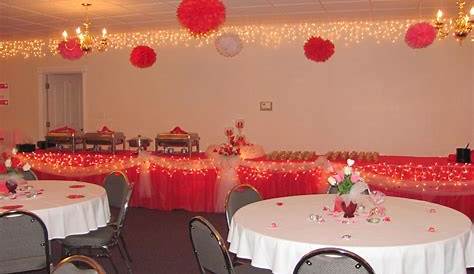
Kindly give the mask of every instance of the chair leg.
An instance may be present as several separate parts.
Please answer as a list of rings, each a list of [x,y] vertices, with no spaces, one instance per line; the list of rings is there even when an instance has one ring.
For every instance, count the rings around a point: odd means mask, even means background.
[[[126,243],[122,235],[120,234],[119,238],[121,242],[126,254],[129,261],[132,262],[132,260],[129,252],[128,251]]]
[[[117,267],[113,261],[111,255],[110,257],[110,253],[108,257],[107,255],[107,257],[113,268],[115,273],[118,274],[119,274]]]

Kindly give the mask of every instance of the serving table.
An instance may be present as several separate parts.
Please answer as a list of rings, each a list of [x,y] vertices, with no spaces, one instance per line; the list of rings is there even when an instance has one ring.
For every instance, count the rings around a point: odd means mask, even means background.
[[[466,274],[466,267],[474,265],[474,246],[472,242],[472,224],[469,218],[457,211],[444,206],[423,201],[394,197],[386,197],[384,204],[388,218],[378,223],[369,223],[361,215],[348,220],[332,213],[330,209],[334,203],[335,195],[321,194],[270,199],[250,204],[238,210],[232,220],[228,238],[231,251],[241,258],[250,259],[253,266],[269,269],[278,274],[291,273],[301,257],[312,250],[327,247],[336,247],[346,249],[359,255],[371,265],[377,274]],[[310,219],[311,214],[321,215],[323,219],[317,222]],[[360,202],[370,209],[368,196]]]
[[[100,186],[83,182],[69,181],[38,180],[40,181],[28,181],[28,184],[32,186],[40,193],[35,197],[28,198],[25,196],[18,195],[16,199],[11,199],[3,196],[0,200],[0,213],[9,210],[23,210],[32,212],[40,217],[47,227],[49,239],[62,239],[69,235],[84,234],[97,229],[106,225],[110,218],[110,211],[107,196],[104,188]]]
[[[83,141],[84,149],[86,149],[86,145],[110,145],[113,154],[116,150],[116,146],[122,144],[123,146],[123,150],[125,150],[126,141],[125,140],[125,135],[121,132],[112,132],[108,133],[96,132],[87,132],[89,133],[85,133],[83,137]]]

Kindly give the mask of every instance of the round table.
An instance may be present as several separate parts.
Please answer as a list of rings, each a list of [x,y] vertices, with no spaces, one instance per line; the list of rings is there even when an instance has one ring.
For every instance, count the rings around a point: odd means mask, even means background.
[[[47,227],[49,239],[62,239],[69,235],[80,234],[85,234],[100,227],[105,226],[110,218],[110,211],[107,197],[105,189],[100,186],[82,182],[68,181],[40,180],[38,181],[28,181],[29,185],[33,186],[35,190],[41,190],[42,193],[33,198],[28,198],[24,195],[20,195],[14,200],[7,198],[0,199],[0,213],[18,206],[17,210],[21,210],[33,212],[40,217]]]
[[[471,221],[463,214],[450,208],[428,202],[395,197],[386,197],[383,205],[386,209],[386,218],[377,223],[366,222],[367,210],[352,219],[345,219],[339,214],[334,215],[331,210],[334,203],[335,195],[321,194],[270,199],[251,204],[239,209],[233,217],[229,234],[230,250],[239,257],[251,260],[253,266],[269,269],[278,274],[293,273],[294,268],[302,256],[315,249],[326,247],[337,247],[352,251],[364,258],[373,268],[377,274],[459,274],[466,273],[466,267],[474,262],[474,246],[472,242]],[[364,204],[367,209],[373,207],[368,196],[364,196],[359,204]],[[323,222],[311,220],[310,214],[322,215]]]

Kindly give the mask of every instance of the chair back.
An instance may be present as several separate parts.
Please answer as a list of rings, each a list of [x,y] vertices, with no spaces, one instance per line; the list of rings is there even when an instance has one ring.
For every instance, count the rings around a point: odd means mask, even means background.
[[[27,171],[21,171],[21,176],[22,176],[24,180],[38,180],[38,178],[36,174],[31,169]]]
[[[206,271],[217,274],[231,274],[234,272],[231,260],[223,239],[214,227],[204,218],[200,216],[193,217],[189,224],[189,231],[194,253],[196,257],[201,273],[203,274],[207,273]]]
[[[52,273],[55,274],[106,274],[105,270],[102,267],[97,261],[89,257],[81,255],[74,255],[63,259],[57,265]],[[82,263],[80,264],[88,266],[88,269],[80,269],[76,267],[74,263]]]
[[[0,245],[1,249],[0,256],[0,273],[11,273],[45,269],[49,274],[50,270],[50,250],[48,238],[48,233],[45,225],[41,219],[31,212],[19,211],[9,211],[4,213],[0,214]]]
[[[311,274],[315,273],[326,274],[338,274],[342,273],[347,274],[374,274],[374,271],[370,265],[362,258],[356,254],[349,251],[337,248],[322,248],[310,252],[301,258],[294,270],[293,274]]]
[[[119,210],[122,206],[126,197],[126,195],[130,185],[127,176],[123,173],[119,171],[114,171],[106,176],[104,180],[104,187],[107,193],[109,205],[110,206]]]
[[[248,204],[263,200],[262,197],[256,188],[251,185],[247,184],[239,184],[232,188],[227,195],[225,203],[225,209],[227,224],[229,228],[230,226],[231,220],[236,211],[242,207]]]
[[[120,229],[123,227],[125,220],[126,215],[128,210],[129,204],[133,190],[133,185],[129,185],[124,194],[125,196],[123,202],[116,220],[115,225]]]

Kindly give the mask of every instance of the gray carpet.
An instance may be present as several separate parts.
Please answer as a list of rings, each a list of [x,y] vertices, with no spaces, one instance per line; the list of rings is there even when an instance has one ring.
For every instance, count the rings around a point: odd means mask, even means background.
[[[175,211],[167,212],[137,208],[131,208],[128,215],[124,234],[133,260],[133,268],[134,274],[188,274],[199,273],[194,255],[193,255],[188,233],[188,222],[193,216],[198,215],[204,216],[215,226],[226,240],[227,234],[227,228],[225,218],[223,214],[204,214],[181,211]],[[118,250],[113,250],[113,257],[121,273],[126,273],[126,267],[121,261]],[[53,245],[53,257],[56,263],[59,258],[60,254],[59,245],[56,241]],[[99,261],[109,273],[113,273],[108,261],[99,258]],[[467,274],[474,274],[474,269],[470,269]]]

